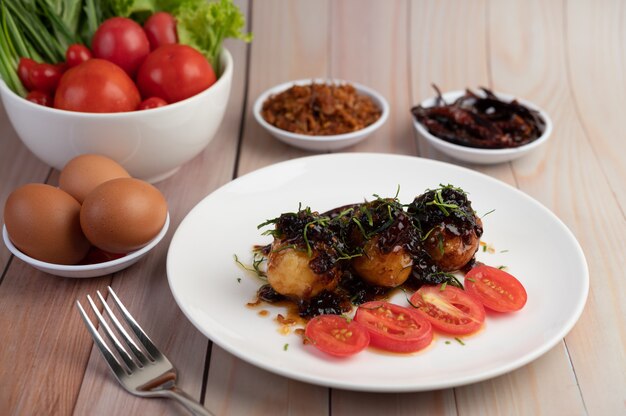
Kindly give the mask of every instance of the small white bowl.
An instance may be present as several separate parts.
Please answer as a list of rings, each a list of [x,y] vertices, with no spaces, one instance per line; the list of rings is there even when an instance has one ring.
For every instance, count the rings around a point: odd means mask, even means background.
[[[363,140],[372,133],[384,124],[389,115],[389,105],[383,96],[377,92],[369,88],[359,84],[343,80],[335,79],[301,79],[303,80],[290,81],[273,87],[267,90],[260,95],[255,102],[253,108],[253,114],[258,123],[262,126],[272,135],[281,141],[285,143],[305,150],[321,152],[338,150],[355,144]],[[351,84],[356,90],[358,94],[370,97],[374,103],[381,111],[380,118],[370,125],[364,128],[353,132],[335,135],[306,135],[293,133],[276,127],[267,122],[261,115],[263,104],[271,95],[275,95],[288,89],[295,85],[309,85],[313,82],[318,83]]]
[[[120,258],[105,262],[81,265],[63,265],[45,262],[38,260],[26,255],[13,245],[10,239],[5,225],[3,225],[2,234],[4,242],[11,253],[26,263],[39,270],[49,274],[63,277],[76,278],[87,278],[100,276],[110,274],[119,271],[128,267],[135,263],[144,256],[158,244],[166,234],[170,223],[170,217],[168,213],[163,227],[156,237],[145,246]]]
[[[224,48],[221,59],[222,73],[217,81],[206,90],[190,98],[155,109],[116,113],[87,113],[62,110],[35,104],[14,93],[0,79],[0,96],[12,125],[25,146],[40,159],[60,171],[69,160],[81,154],[92,153],[104,155],[120,163],[133,177],[154,183],[171,176],[185,163],[201,152],[213,138],[221,123],[228,103],[233,73],[233,61],[229,51]]]
[[[493,92],[497,97],[507,102],[515,99],[521,104],[531,109],[538,111],[540,115],[545,121],[545,130],[541,136],[528,144],[513,148],[497,149],[485,149],[469,147],[455,144],[446,141],[432,134],[420,123],[413,116],[413,124],[418,135],[435,148],[449,156],[467,162],[479,164],[494,164],[506,162],[519,158],[538,148],[544,144],[551,135],[553,127],[552,121],[546,112],[531,102],[506,94]],[[458,98],[465,94],[465,90],[450,91],[441,95],[447,104],[454,102]],[[435,96],[423,101],[420,105],[424,107],[429,107],[434,105],[436,98]]]

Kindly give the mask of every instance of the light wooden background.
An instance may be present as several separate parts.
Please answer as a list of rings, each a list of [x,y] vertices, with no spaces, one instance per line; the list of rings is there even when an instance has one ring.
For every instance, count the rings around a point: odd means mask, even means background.
[[[251,45],[229,42],[236,69],[228,111],[220,131],[208,148],[177,174],[157,185],[169,200],[173,224],[165,240],[152,254],[131,268],[111,276],[82,280],[55,278],[33,270],[0,248],[0,414],[83,415],[185,414],[181,407],[169,401],[134,398],[117,386],[95,349],[74,307],[74,300],[111,285],[181,372],[181,386],[203,401],[209,410],[221,415],[419,415],[626,415],[626,218],[626,3],[620,1],[484,0],[463,1],[301,0],[239,1],[255,37]],[[413,104],[432,94],[431,82],[446,90],[483,85],[535,101],[549,112],[555,125],[552,140],[537,153],[515,162],[490,167],[468,166],[515,186],[543,203],[565,222],[581,243],[589,264],[591,285],[587,306],[578,324],[562,342],[536,361],[512,373],[477,384],[445,390],[410,394],[367,394],[313,386],[268,373],[239,360],[204,338],[183,316],[170,294],[165,272],[165,258],[171,235],[189,210],[206,195],[233,178],[269,164],[309,154],[274,141],[254,122],[249,109],[260,92],[275,84],[306,77],[337,77],[369,85],[387,96],[393,113],[378,134],[346,151],[407,154],[452,161],[415,140],[409,110]],[[36,159],[20,142],[2,110],[0,114],[0,207],[12,189],[29,181],[56,184],[58,173]],[[566,286],[553,296],[568,296]]]

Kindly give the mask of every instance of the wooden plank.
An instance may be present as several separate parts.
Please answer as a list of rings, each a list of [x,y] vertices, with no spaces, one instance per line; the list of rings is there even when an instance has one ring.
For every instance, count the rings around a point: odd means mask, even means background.
[[[626,210],[626,161],[623,138],[626,133],[622,110],[626,97],[624,71],[626,63],[626,52],[623,41],[626,29],[624,22],[626,10],[622,1],[606,1],[593,5],[577,1],[566,3],[564,41],[571,86],[571,96],[584,138],[580,137],[579,149],[573,162],[584,172],[567,180],[573,185],[568,199],[572,206],[567,223],[580,225],[574,227],[588,257],[591,276],[591,290],[586,311],[577,327],[568,337],[568,346],[589,414],[626,414],[626,307],[623,302],[626,286],[623,276],[626,257],[623,250],[613,248],[624,246],[626,225],[624,218]],[[582,202],[581,195],[588,195]]]
[[[444,91],[484,85],[498,90],[491,76],[491,62],[494,58],[491,44],[498,41],[499,34],[491,29],[491,21],[501,19],[504,14],[511,13],[510,4],[495,11],[485,2],[476,3],[440,2],[426,4],[418,2],[412,4],[411,14],[412,18],[411,31],[419,31],[410,35],[413,41],[411,46],[412,80],[415,103],[433,95],[430,84],[434,82]],[[559,379],[568,380],[576,384],[568,364],[566,351],[561,348],[548,359],[544,358],[517,371],[494,380],[456,389],[456,406],[460,414],[477,414],[494,403],[498,403],[501,414],[518,414],[519,405],[513,397],[523,397],[530,409],[542,411],[553,409],[539,397],[531,395],[530,386],[538,384],[549,391],[546,374],[558,369]],[[510,166],[518,167],[518,162],[489,166],[469,165],[446,157],[426,147],[420,147],[421,154],[438,159],[470,167],[514,185],[518,180]],[[576,392],[570,389],[562,392],[563,396],[576,399]],[[510,42],[519,42],[522,38],[512,32]],[[536,80],[538,74],[526,71],[526,77]],[[516,388],[523,387],[516,394],[512,389],[513,384]],[[506,91],[509,84],[502,84],[502,90]],[[490,386],[499,386],[497,394]],[[571,402],[580,404],[579,398]]]
[[[70,414],[78,392],[89,353],[91,340],[75,310],[74,301],[85,293],[93,293],[97,290],[103,290],[110,281],[109,277],[81,280],[56,277],[37,271],[19,260],[15,260],[11,264],[0,288],[0,333],[4,334],[0,351],[0,377],[8,381],[0,390],[0,406],[5,414]]]
[[[328,1],[311,2],[304,0],[286,2],[275,1],[252,2],[252,28],[254,39],[251,45],[248,90],[245,124],[237,175],[241,175],[263,166],[292,158],[311,154],[283,144],[272,137],[256,123],[251,114],[251,108],[259,93],[274,85],[292,80],[326,76],[328,65]],[[207,389],[207,406],[219,414],[270,414],[274,415],[299,414],[325,414],[328,410],[328,389],[291,380],[254,367],[227,353],[219,348],[213,347]]]
[[[209,384],[206,397],[206,406],[216,414],[223,415],[308,415],[313,416],[327,413],[329,392],[326,388],[319,387],[289,379],[266,371],[240,360],[214,344],[212,352],[209,374]]]
[[[559,343],[556,347],[534,362],[508,374],[480,383],[461,388],[454,389],[460,415],[495,416],[504,414],[509,415],[538,415],[542,414],[570,416],[575,415],[584,415],[585,411],[573,370],[565,358],[567,354],[564,343]]]
[[[131,268],[113,276],[113,288],[156,344],[177,368],[179,372],[179,386],[199,400],[202,393],[202,383],[209,341],[185,318],[172,297],[165,271],[167,250],[172,236],[180,222],[199,200],[231,179],[235,164],[245,83],[246,47],[242,42],[228,42],[226,45],[233,55],[235,70],[229,103],[224,120],[214,139],[202,153],[184,166],[172,177],[156,185],[167,198],[171,219],[171,226],[165,238],[150,256]],[[129,413],[170,414],[180,408],[174,401],[157,400],[147,400],[130,395],[122,389],[108,372],[98,350],[93,349],[89,361],[74,412],[78,415],[87,414],[125,414]]]
[[[109,277],[98,278],[85,281],[50,276],[32,268],[20,260],[11,256],[4,244],[0,244],[0,267],[5,273],[0,285],[0,333],[4,334],[3,345],[0,349],[0,377],[12,381],[0,390],[0,410],[16,414],[70,414],[78,392],[89,353],[90,338],[83,328],[79,330],[73,302],[84,291],[94,292],[105,287],[110,281]],[[47,179],[52,169],[32,154],[22,143],[12,127],[3,108],[0,114],[2,134],[0,144],[0,212],[3,212],[6,199],[14,189],[27,183],[49,183],[56,185],[55,179]],[[49,389],[41,388],[49,385]]]
[[[361,143],[344,151],[416,154],[416,143],[413,136],[410,111],[411,104],[407,86],[410,77],[407,52],[408,30],[408,2],[403,0],[388,2],[350,0],[332,3],[331,14],[330,57],[330,77],[359,83],[374,89],[386,98],[390,106],[389,119],[381,128]]]
[[[419,20],[415,9],[422,11],[430,5],[422,3],[410,5],[407,1],[384,2],[355,0],[332,3],[331,76],[364,84],[375,89],[388,99],[391,110],[390,118],[381,129],[365,141],[347,150],[389,153],[417,154],[417,146],[412,125],[410,110],[413,100],[410,87],[415,71],[410,71],[409,63],[413,62],[414,50],[410,49],[410,57],[406,53],[413,39],[422,37],[430,26],[421,26],[415,23]],[[333,389],[331,401],[331,414],[336,415],[371,415],[388,414],[403,415],[414,414],[416,409],[425,414],[454,414],[455,404],[452,390],[442,390],[435,393],[399,394],[375,394]],[[397,178],[401,186],[409,186],[411,178]]]
[[[516,179],[520,188],[554,211],[573,230],[589,260],[591,288],[587,306],[579,322],[566,338],[567,348],[583,398],[572,390],[556,391],[550,383],[545,386],[554,392],[551,400],[541,402],[547,414],[558,414],[571,405],[571,414],[619,414],[625,411],[624,402],[626,387],[626,357],[623,352],[626,341],[626,315],[621,299],[626,290],[623,274],[624,256],[612,248],[624,246],[626,237],[616,226],[615,218],[624,219],[615,194],[611,189],[602,168],[603,162],[589,145],[594,138],[586,136],[577,112],[572,103],[572,92],[568,83],[568,64],[562,48],[565,43],[566,28],[571,25],[563,17],[563,4],[537,1],[516,3],[510,1],[490,3],[491,62],[494,85],[531,100],[546,108],[555,123],[554,136],[544,149],[531,157],[514,164]],[[541,384],[554,377],[555,365],[546,366],[542,360],[537,362],[536,377]],[[571,371],[564,353],[559,366],[562,375],[557,378],[567,385],[575,381],[566,374]],[[604,75],[596,79],[599,83],[611,81]],[[609,25],[611,10],[603,9]],[[595,195],[603,195],[602,203],[598,204]],[[522,395],[537,398],[529,390]],[[583,16],[577,20],[584,20],[589,16],[583,11]],[[592,222],[582,218],[594,218]],[[616,253],[612,257],[605,253]]]
[[[410,6],[409,43],[410,65],[409,87],[411,94],[411,107],[436,94],[432,85],[438,86],[442,92],[460,90],[467,88],[475,89],[482,86],[492,87],[489,71],[487,20],[487,2],[482,0],[475,2],[435,1],[411,1]],[[418,152],[420,156],[443,161],[474,169],[514,185],[515,180],[509,163],[493,165],[477,165],[457,160],[434,149],[413,131],[413,135],[418,141]]]
[[[12,127],[2,104],[0,102],[0,123],[2,134],[0,141],[0,182],[2,185],[0,191],[0,222],[4,223],[3,219],[4,206],[9,194],[18,187],[31,182],[40,183],[44,183],[51,168],[38,159],[25,147]],[[0,244],[0,270],[4,270],[8,264],[10,257],[10,253],[4,244]]]
[[[281,161],[313,154],[313,153],[294,148],[280,142],[269,134],[254,120],[251,110],[254,102],[261,93],[272,86],[293,80],[324,77],[328,77],[329,57],[329,0],[311,2],[304,0],[285,2],[277,0],[267,0],[262,2],[252,2],[252,29],[255,37],[251,47],[248,90],[248,98],[243,140],[239,163],[238,176],[264,166]]]
[[[359,415],[366,416],[391,415],[431,415],[435,416],[444,415],[457,415],[455,399],[452,389],[447,389],[427,392],[415,393],[388,394],[378,393],[364,393],[336,390],[332,390],[332,415],[354,415],[357,410]]]
[[[620,205],[622,212],[626,212],[626,157],[623,152],[615,150],[623,149],[623,139],[626,135],[626,126],[623,121],[623,110],[626,99],[626,50],[623,40],[626,36],[626,9],[623,2],[610,0],[593,5],[586,2],[576,1],[566,3],[565,12],[565,52],[569,58],[567,69],[572,89],[573,103],[589,144],[595,155],[601,162],[601,168]]]

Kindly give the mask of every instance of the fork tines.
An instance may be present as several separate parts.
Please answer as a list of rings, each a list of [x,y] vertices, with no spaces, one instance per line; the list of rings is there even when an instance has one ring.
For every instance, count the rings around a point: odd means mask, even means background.
[[[159,351],[147,335],[137,323],[112,289],[108,286],[108,290],[123,318],[144,348],[146,353],[138,346],[115,315],[100,292],[97,290],[97,295],[105,310],[107,315],[120,336],[132,354],[132,357],[120,341],[97,307],[91,296],[87,295],[88,301],[99,322],[102,329],[117,351],[124,364],[120,363],[87,315],[80,301],[76,301],[77,306],[86,325],[96,344],[116,376],[129,375],[138,368],[142,368],[150,362],[154,362],[160,355]]]

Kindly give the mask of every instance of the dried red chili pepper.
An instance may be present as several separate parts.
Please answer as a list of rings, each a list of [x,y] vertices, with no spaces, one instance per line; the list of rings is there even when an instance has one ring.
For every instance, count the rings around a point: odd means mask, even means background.
[[[493,149],[518,147],[529,143],[539,138],[545,130],[546,122],[537,111],[529,108],[521,104],[515,99],[509,102],[500,99],[488,89],[482,87],[483,97],[467,89],[464,95],[449,104],[445,102],[439,89],[434,85],[437,95],[434,106],[430,107],[416,106],[411,109],[413,116],[432,134],[446,141],[463,146],[478,148],[489,148]]]

